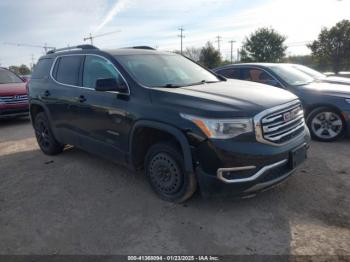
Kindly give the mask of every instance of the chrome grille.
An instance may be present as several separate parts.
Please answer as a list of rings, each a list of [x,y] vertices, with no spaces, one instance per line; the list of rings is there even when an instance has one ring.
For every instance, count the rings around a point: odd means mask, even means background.
[[[304,115],[300,101],[293,101],[293,102],[270,109],[263,112],[255,117],[255,125],[257,140],[261,142],[266,143],[278,145],[286,143],[303,133],[305,123],[304,119]]]
[[[28,101],[28,96],[26,95],[15,95],[11,96],[0,96],[0,104],[14,104],[27,103]]]

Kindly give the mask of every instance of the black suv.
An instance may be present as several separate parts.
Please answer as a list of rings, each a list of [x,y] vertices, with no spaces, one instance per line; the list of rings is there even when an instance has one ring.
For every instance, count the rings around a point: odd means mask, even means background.
[[[29,86],[30,108],[32,122],[39,145],[43,152],[50,155],[61,153],[67,143],[88,151],[108,158],[114,161],[125,163],[137,170],[144,170],[152,187],[159,196],[167,201],[180,202],[186,200],[194,193],[198,184],[203,195],[224,195],[249,196],[278,183],[288,177],[305,158],[310,139],[308,130],[304,122],[302,107],[297,97],[290,93],[276,88],[274,92],[266,93],[266,88],[260,84],[226,79],[213,73],[184,57],[176,54],[157,51],[147,47],[138,47],[104,51],[88,45],[55,50],[40,58],[32,76]]]

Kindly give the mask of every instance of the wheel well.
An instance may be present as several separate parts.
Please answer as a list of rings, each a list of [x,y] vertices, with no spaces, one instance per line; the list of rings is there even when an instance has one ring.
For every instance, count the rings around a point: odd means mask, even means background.
[[[150,147],[156,143],[163,141],[170,141],[174,143],[174,144],[180,151],[182,154],[181,145],[176,137],[168,132],[154,128],[146,127],[138,127],[134,132],[131,148],[131,162],[133,166],[137,169],[142,169],[144,165],[144,159],[147,152]]]
[[[315,110],[315,109],[322,108],[322,107],[329,108],[335,111],[343,118],[343,116],[340,110],[336,107],[332,105],[326,104],[317,104],[310,106],[305,110],[305,114],[307,121],[308,119],[308,118],[311,112]]]
[[[43,112],[44,110],[44,108],[43,107],[39,105],[33,104],[32,106],[31,104],[30,111],[30,115],[33,123],[34,123],[35,117],[39,112]]]

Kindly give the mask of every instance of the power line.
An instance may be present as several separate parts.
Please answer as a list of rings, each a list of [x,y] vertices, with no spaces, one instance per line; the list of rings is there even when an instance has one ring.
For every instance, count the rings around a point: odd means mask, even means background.
[[[217,41],[216,39],[216,41],[218,45],[218,51],[220,54],[220,44],[222,40],[222,37],[220,35],[216,36]]]
[[[180,35],[177,36],[180,37],[181,43],[180,53],[182,54],[183,52],[183,38],[185,38],[185,37],[183,33],[184,29],[182,25],[181,27],[177,29],[180,31]]]
[[[47,46],[47,44],[46,42],[43,46],[39,45],[28,44],[18,43],[4,42],[3,44],[7,45],[11,45],[21,47],[26,47],[39,48],[43,48],[45,52],[46,53],[47,53],[49,49],[55,49],[55,47]]]

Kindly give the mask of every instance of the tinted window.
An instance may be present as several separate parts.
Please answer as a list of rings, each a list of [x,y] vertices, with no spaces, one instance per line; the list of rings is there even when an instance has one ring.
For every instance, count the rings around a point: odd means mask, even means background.
[[[96,83],[96,80],[101,79],[111,78],[115,78],[119,84],[123,83],[123,79],[114,67],[112,63],[109,61],[103,58],[95,56],[86,56],[84,64],[83,82],[83,86],[85,87],[94,88]]]
[[[22,83],[23,81],[22,79],[17,76],[17,75],[10,71],[5,69],[0,69],[0,84],[15,83]]]
[[[218,71],[217,73],[222,75],[227,78],[236,79],[240,79],[240,74],[239,69],[236,69],[230,68],[228,69],[223,69]]]
[[[313,82],[314,79],[308,75],[288,65],[272,65],[274,66],[270,66],[270,68],[273,72],[290,85],[294,86],[307,84]]]
[[[216,76],[207,70],[186,58],[180,55],[170,54],[149,54],[121,55],[116,57],[117,59],[128,72],[140,83],[146,86],[153,87],[162,87],[171,85],[172,86],[177,87],[201,83],[202,81],[209,82],[218,82],[219,80]]]
[[[66,84],[72,85],[79,86],[79,75],[82,56],[62,56],[58,62],[59,63],[57,66],[56,80],[61,83]]]
[[[46,77],[48,77],[50,72],[51,67],[52,59],[43,59],[39,60],[34,69],[33,73],[31,77],[33,79],[40,79]]]
[[[270,81],[274,81],[275,79],[269,74],[263,70],[254,68],[245,68],[243,69],[242,70],[242,79],[244,80],[257,82],[266,84],[267,83]]]

